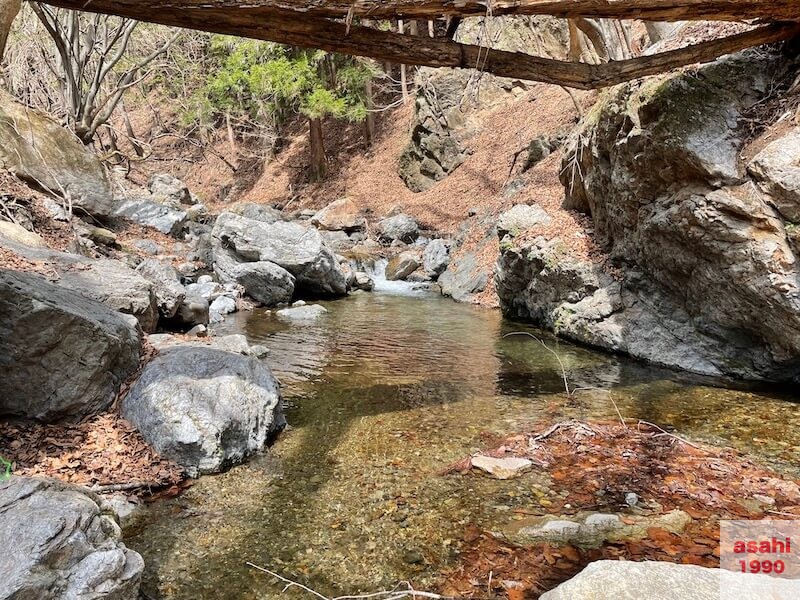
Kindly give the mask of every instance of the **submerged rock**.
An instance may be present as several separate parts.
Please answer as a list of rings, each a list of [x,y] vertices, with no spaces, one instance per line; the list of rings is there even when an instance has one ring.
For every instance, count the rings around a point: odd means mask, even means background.
[[[547,542],[559,545],[571,544],[576,546],[588,548],[597,548],[608,542],[612,543],[644,539],[649,528],[661,528],[674,533],[680,533],[691,521],[691,517],[683,511],[674,510],[662,515],[648,516],[637,516],[625,515],[625,522],[620,515],[609,513],[593,513],[579,517],[556,517],[548,516],[537,519],[538,523],[525,525],[507,535],[517,543],[525,545]]]
[[[55,481],[13,477],[0,485],[0,544],[4,550],[0,558],[0,598],[51,600],[71,599],[78,600],[137,600],[144,562],[139,554],[125,547],[119,526],[109,517],[101,513],[99,499],[76,488]]]
[[[134,319],[116,312],[102,304],[55,285],[35,274],[0,272],[0,413],[48,421],[64,418],[79,419],[105,409],[112,403],[122,382],[139,368],[140,336]]]
[[[218,472],[242,462],[248,457],[264,449],[270,437],[285,426],[278,384],[267,367],[254,358],[193,344],[164,348],[144,369],[139,379],[123,400],[121,408],[122,416],[136,426],[144,438],[159,454],[180,464],[192,475]]]
[[[302,322],[310,322],[316,320],[328,312],[324,307],[315,304],[313,305],[303,305],[282,309],[276,312],[277,316],[283,319]]]

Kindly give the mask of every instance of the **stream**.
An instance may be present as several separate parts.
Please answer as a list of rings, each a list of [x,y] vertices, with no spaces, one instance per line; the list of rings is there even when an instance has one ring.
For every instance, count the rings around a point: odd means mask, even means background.
[[[535,471],[513,480],[499,481],[475,474],[440,476],[446,466],[486,446],[488,439],[532,427],[542,428],[566,418],[617,418],[616,405],[623,416],[672,427],[684,437],[737,447],[785,473],[800,475],[800,412],[791,392],[741,387],[736,389],[545,338],[564,363],[571,386],[589,388],[574,400],[565,398],[562,372],[554,355],[529,336],[502,336],[521,331],[543,334],[523,324],[505,321],[499,312],[458,304],[435,295],[399,293],[406,289],[395,289],[324,303],[329,312],[313,324],[290,324],[263,310],[232,315],[216,330],[219,334],[244,333],[251,344],[262,344],[271,349],[266,361],[281,382],[289,428],[264,455],[221,475],[203,477],[179,497],[150,503],[126,533],[126,544],[141,553],[147,565],[142,589],[150,599],[223,599],[314,598],[296,587],[284,593],[274,578],[245,565],[251,561],[331,596],[389,589],[399,581],[412,580],[418,589],[433,589],[442,571],[457,564],[460,541],[468,524],[496,531],[517,518],[514,509],[545,510],[552,491]]]

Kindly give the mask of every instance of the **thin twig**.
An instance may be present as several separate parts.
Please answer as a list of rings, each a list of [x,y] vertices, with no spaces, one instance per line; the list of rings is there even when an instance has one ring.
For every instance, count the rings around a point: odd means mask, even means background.
[[[378,598],[385,600],[399,600],[405,598],[425,598],[433,600],[456,600],[455,597],[414,590],[409,582],[403,582],[407,589],[399,589],[399,586],[392,590],[388,590],[359,595],[348,595],[333,597],[328,597],[304,585],[289,579],[270,570],[247,561],[247,566],[268,574],[278,579],[287,585],[283,590],[284,592],[292,587],[297,587],[322,600],[362,600]]]
[[[566,393],[568,397],[572,397],[575,391],[570,389],[566,368],[559,354],[552,349],[541,339],[528,332],[511,332],[503,335],[503,338],[520,335],[529,336],[538,342],[549,352],[554,356],[559,363],[563,380]]]

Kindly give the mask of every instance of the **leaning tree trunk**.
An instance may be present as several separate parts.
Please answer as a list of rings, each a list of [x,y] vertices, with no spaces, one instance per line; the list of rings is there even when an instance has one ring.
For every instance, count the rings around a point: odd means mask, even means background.
[[[372,79],[370,78],[365,81],[364,90],[366,114],[365,121],[365,142],[367,147],[369,147],[373,144],[375,132],[375,122],[374,101]]]
[[[309,118],[310,148],[310,180],[313,182],[321,181],[327,175],[327,161],[324,148],[323,137],[322,122],[320,118]]]
[[[12,24],[14,20],[21,8],[21,0],[0,0],[0,62],[3,59],[6,45]]]

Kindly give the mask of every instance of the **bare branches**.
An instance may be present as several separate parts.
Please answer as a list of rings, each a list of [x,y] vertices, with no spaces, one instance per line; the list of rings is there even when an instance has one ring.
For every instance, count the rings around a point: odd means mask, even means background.
[[[528,332],[513,332],[503,335],[503,338],[514,336],[527,336],[535,340],[544,348],[555,357],[558,362],[560,369],[566,393],[569,398],[573,397],[578,388],[571,388],[569,382],[566,367],[559,354],[551,348],[541,339]]]
[[[284,592],[293,587],[300,589],[320,600],[402,600],[408,598],[423,598],[433,600],[456,600],[452,597],[433,593],[414,590],[410,583],[404,582],[392,590],[381,591],[377,592],[358,595],[349,595],[333,597],[326,596],[306,586],[278,574],[263,567],[247,562],[247,566],[268,574],[286,584],[282,591]]]
[[[32,77],[30,71],[10,69],[11,87],[18,96],[45,98],[43,102],[33,103],[62,117],[86,145],[94,140],[99,128],[107,122],[119,105],[125,92],[147,78],[155,60],[164,55],[180,34],[177,30],[164,39],[151,40],[145,35],[139,35],[135,44],[138,21],[100,14],[82,13],[33,2],[29,4],[40,25],[40,30],[46,33],[53,46],[43,43],[42,38],[31,24],[27,24],[26,31],[34,42],[14,49],[16,53],[34,52],[42,58],[47,70]],[[48,88],[57,90],[55,98],[50,95]],[[22,63],[32,63],[33,59],[23,59]],[[43,83],[35,81],[44,77],[48,80]],[[14,66],[21,61],[15,57]]]

